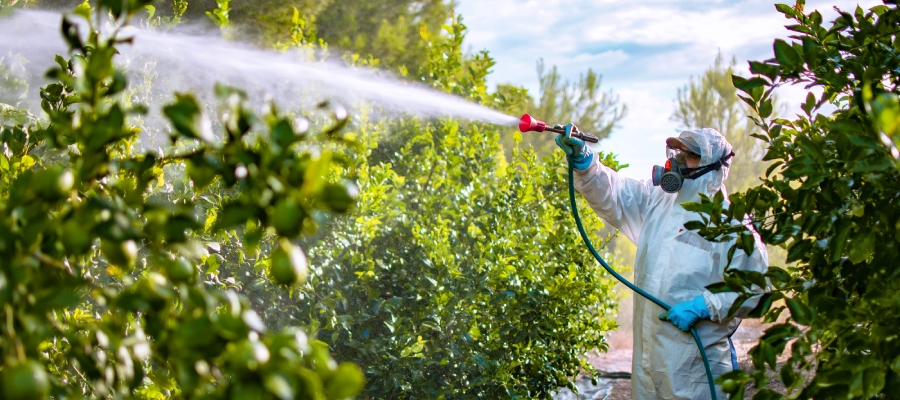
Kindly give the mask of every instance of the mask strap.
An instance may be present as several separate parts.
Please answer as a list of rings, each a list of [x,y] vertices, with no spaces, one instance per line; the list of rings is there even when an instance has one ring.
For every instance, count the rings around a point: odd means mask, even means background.
[[[733,151],[728,154],[722,157],[714,163],[706,166],[695,168],[687,168],[680,170],[683,175],[689,174],[692,172],[697,172],[692,176],[684,178],[686,179],[695,179],[700,177],[712,171],[716,171],[720,170],[724,166],[729,167],[727,160],[734,156],[734,152]]]

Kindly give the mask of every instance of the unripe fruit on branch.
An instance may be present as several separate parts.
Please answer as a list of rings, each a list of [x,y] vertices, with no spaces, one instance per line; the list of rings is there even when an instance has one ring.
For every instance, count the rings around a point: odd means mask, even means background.
[[[283,238],[273,250],[270,256],[271,264],[268,271],[270,279],[279,284],[287,286],[292,286],[306,282],[308,272],[307,259],[302,250]]]
[[[35,361],[27,360],[23,362],[14,361],[7,362],[0,376],[0,384],[2,384],[2,390],[3,398],[7,400],[37,400],[47,398],[50,390],[50,385],[48,376],[42,365]]]

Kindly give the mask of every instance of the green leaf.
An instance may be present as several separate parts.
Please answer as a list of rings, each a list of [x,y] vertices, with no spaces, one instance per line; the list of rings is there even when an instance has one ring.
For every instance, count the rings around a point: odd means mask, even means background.
[[[192,182],[196,190],[200,191],[204,189],[218,176],[218,172],[215,166],[210,163],[201,155],[198,155],[186,161],[186,171]]]
[[[851,168],[849,168],[849,172],[859,173],[876,172],[890,170],[894,168],[892,160],[885,155],[880,155],[876,154],[876,155],[864,159],[856,160],[853,164]]]
[[[806,99],[805,103],[802,104],[801,107],[807,115],[811,117],[811,114],[813,109],[816,105],[816,100],[815,95],[811,92],[809,92]]]
[[[255,215],[256,211],[252,206],[248,207],[247,205],[238,203],[231,203],[224,206],[221,212],[219,212],[214,225],[213,226],[213,231],[218,231],[245,224],[251,218]]]
[[[88,20],[90,19],[91,7],[88,1],[86,0],[84,2],[74,8],[74,14],[78,15]]]
[[[734,292],[736,289],[731,287],[728,283],[724,282],[717,282],[704,287],[712,293]]]
[[[769,266],[766,275],[773,283],[778,284],[785,284],[791,281],[791,275],[786,271],[782,268],[774,266]]]
[[[177,132],[187,137],[200,139],[210,143],[214,140],[210,122],[206,118],[201,111],[199,104],[192,94],[176,94],[176,101],[163,107],[163,113],[167,116]]]
[[[732,75],[732,82],[735,87],[741,91],[750,94],[754,89],[761,88],[766,86],[770,83],[764,79],[760,77],[755,77],[748,79],[741,77],[737,75]]]
[[[785,164],[781,161],[780,161],[772,163],[767,169],[765,173],[765,177],[769,177],[776,169],[783,166]]]
[[[124,90],[127,85],[127,80],[124,74],[120,71],[116,70],[113,74],[113,79],[108,88],[106,95],[109,96],[116,94]]]
[[[804,325],[810,325],[814,319],[811,311],[807,305],[795,298],[787,298],[785,302],[792,316],[794,322]]]
[[[304,172],[304,179],[301,188],[301,194],[305,197],[316,197],[320,195],[324,187],[331,168],[332,151],[324,151],[307,166]]]
[[[881,393],[885,386],[886,372],[879,366],[871,366],[873,367],[866,368],[864,372],[863,385],[864,390],[863,397],[871,398]]]
[[[65,15],[62,20],[61,27],[63,35],[69,45],[70,51],[82,51],[84,47],[80,35],[79,25],[71,23]]]
[[[684,224],[685,229],[689,230],[690,231],[696,231],[704,229],[707,225],[701,221],[695,221],[697,220],[693,221],[690,221]]]
[[[99,3],[100,3],[98,7],[104,8],[109,10],[112,15],[116,19],[120,17],[122,13],[125,0],[100,0]]]
[[[762,75],[766,76],[770,81],[774,80],[778,72],[777,67],[771,65],[763,62],[749,61],[749,68],[751,73]]]
[[[748,313],[748,318],[760,318],[767,314],[771,308],[773,302],[780,298],[780,293],[764,293],[760,298],[755,308]]]
[[[300,139],[300,136],[295,133],[291,124],[287,119],[280,119],[272,128],[270,132],[270,136],[275,144],[276,143],[284,149],[288,147],[293,143]]]
[[[748,232],[749,231],[745,231],[740,233],[740,241],[742,250],[749,256],[753,253],[756,247],[755,244],[755,239],[752,233]]]
[[[206,272],[208,274],[216,274],[219,269],[224,258],[217,254],[211,254],[206,260],[207,269]]]
[[[875,97],[876,98],[868,103],[874,113],[876,125],[882,132],[890,137],[894,137],[900,135],[900,97],[892,93],[882,93]]]
[[[329,398],[338,399],[352,398],[358,395],[363,388],[365,378],[360,368],[354,364],[348,363],[341,363],[333,375],[325,382],[325,392]]]
[[[802,60],[800,56],[791,45],[780,39],[776,39],[773,45],[776,60],[782,65],[788,67],[792,70],[799,69],[802,64]]]
[[[763,100],[759,110],[759,116],[762,118],[767,118],[772,115],[773,109],[773,103],[771,99],[765,99],[767,100]]]
[[[875,235],[871,232],[857,236],[852,240],[848,254],[850,261],[854,263],[859,263],[866,260],[874,254],[875,248]]]
[[[880,17],[882,16],[890,10],[890,7],[889,7],[885,5],[876,5],[869,9],[873,12],[878,16]]]
[[[786,261],[790,263],[791,262],[798,261],[809,256],[809,253],[808,253],[812,243],[810,240],[799,240],[792,243],[788,249],[788,255]]]
[[[796,18],[798,14],[796,10],[793,9],[793,7],[785,4],[775,4],[776,10],[781,13],[784,14],[786,19]]]

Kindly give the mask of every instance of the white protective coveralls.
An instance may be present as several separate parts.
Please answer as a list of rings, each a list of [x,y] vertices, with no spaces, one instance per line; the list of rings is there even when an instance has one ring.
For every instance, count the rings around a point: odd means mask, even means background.
[[[671,306],[702,294],[711,315],[711,320],[702,320],[694,325],[706,349],[712,371],[715,377],[737,368],[734,364],[730,337],[758,301],[758,296],[743,303],[735,318],[727,318],[728,311],[738,295],[734,293],[712,293],[704,287],[723,280],[728,250],[735,241],[716,243],[707,241],[699,235],[684,228],[686,222],[700,219],[698,214],[684,210],[679,204],[686,202],[699,202],[699,191],[711,197],[720,190],[725,194],[724,180],[728,174],[728,166],[708,173],[697,179],[686,179],[679,193],[669,194],[647,182],[619,176],[614,170],[602,165],[595,156],[593,163],[586,170],[574,172],[575,186],[601,218],[618,229],[637,246],[634,270],[635,284]],[[658,318],[663,309],[635,293],[633,325],[634,344],[632,368],[632,399],[711,399],[706,373],[697,347],[691,335],[680,330],[670,322]],[[691,137],[701,148],[700,166],[712,164],[732,151],[732,146],[715,129],[700,129],[681,133],[680,137]],[[757,248],[749,257],[741,250],[736,251],[730,268],[766,272],[768,263],[766,249],[755,232]],[[728,398],[717,384],[717,399]]]

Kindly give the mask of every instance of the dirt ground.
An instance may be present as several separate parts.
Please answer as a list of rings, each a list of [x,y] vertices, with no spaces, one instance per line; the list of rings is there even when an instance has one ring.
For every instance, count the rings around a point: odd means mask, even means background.
[[[598,385],[594,386],[590,384],[590,379],[586,377],[578,381],[579,394],[577,395],[565,389],[561,390],[554,398],[558,400],[568,400],[587,399],[620,400],[631,399],[630,379],[622,377],[630,376],[633,344],[631,324],[632,314],[632,307],[630,295],[622,299],[619,309],[621,313],[615,318],[621,327],[607,338],[610,345],[609,351],[604,353],[592,352],[587,355],[589,362],[600,371],[616,379],[601,379]],[[739,365],[743,370],[754,371],[748,353],[764,332],[765,327],[756,320],[745,320],[732,338],[738,358]],[[785,388],[778,379],[773,379],[768,387],[780,393],[784,393]],[[748,389],[745,393],[745,398],[750,399],[755,392],[748,384]]]

